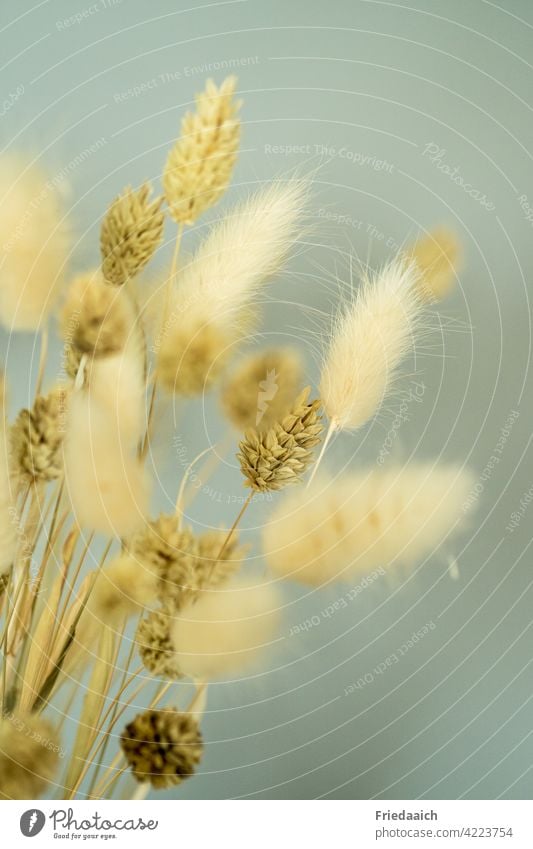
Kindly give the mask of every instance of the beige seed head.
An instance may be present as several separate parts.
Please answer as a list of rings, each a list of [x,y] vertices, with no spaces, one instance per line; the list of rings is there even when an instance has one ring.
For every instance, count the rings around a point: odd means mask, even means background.
[[[155,789],[163,789],[178,785],[193,774],[201,760],[203,752],[203,741],[197,722],[190,714],[180,713],[177,709],[170,708],[162,710],[148,710],[138,715],[125,729],[121,737],[121,747],[135,778],[140,782],[149,781]]]
[[[148,613],[139,623],[136,635],[136,639],[138,651],[145,668],[155,676],[174,680],[183,676],[177,661],[174,644],[171,639],[172,615],[168,608],[163,608]]]
[[[136,191],[129,187],[113,201],[102,222],[100,241],[102,258],[102,268],[105,279],[111,284],[119,286],[136,276],[147,264],[163,240],[164,215],[161,209],[163,197],[150,201],[151,186],[147,183]]]
[[[188,112],[182,120],[181,135],[169,153],[163,175],[163,187],[171,215],[177,223],[191,224],[207,209],[216,203],[227,189],[237,156],[240,133],[240,123],[237,116],[241,103],[234,100],[236,77],[229,76],[218,89],[212,80],[208,80],[204,91],[196,96],[197,109],[195,113]]]
[[[155,599],[157,578],[155,572],[140,564],[128,554],[120,554],[106,568],[101,570],[98,575],[87,604],[87,609],[98,622],[107,624],[118,623],[125,618],[138,613]]]
[[[173,515],[162,515],[133,537],[130,546],[131,556],[139,565],[157,576],[157,593],[160,601],[166,609],[176,611],[195,597],[200,590],[217,586],[227,580],[241,565],[246,550],[238,543],[238,535],[234,535],[229,544],[225,547],[222,557],[218,560],[227,532],[222,530],[208,531],[200,535],[195,535],[190,528],[180,528],[179,516]]]
[[[195,329],[194,324],[180,322],[170,328],[162,343],[157,362],[158,376],[166,389],[177,394],[191,397],[208,390],[219,378],[227,363],[230,352],[230,342],[233,342],[220,327],[213,323],[206,322]]]
[[[262,351],[244,358],[241,364],[231,375],[222,388],[221,399],[223,409],[230,421],[241,431],[251,427],[261,432],[266,431],[286,415],[301,383],[302,375],[302,363],[298,352],[288,348]]]
[[[227,536],[227,531],[221,530],[210,530],[199,536],[197,541],[198,549],[194,572],[195,588],[199,591],[216,588],[225,583],[240,569],[246,552],[245,547],[239,544],[238,534],[234,533],[230,541],[225,547],[219,559],[219,555]]]
[[[59,762],[59,742],[55,731],[47,721],[35,714],[10,715],[0,719],[0,798],[9,799],[34,799],[39,797],[54,778]]]
[[[421,274],[419,282],[419,291],[423,298],[430,301],[443,299],[451,292],[457,282],[457,271],[461,261],[461,245],[456,235],[451,231],[445,228],[440,228],[417,240],[408,252],[408,257],[414,260]]]
[[[50,481],[58,478],[63,472],[62,449],[67,403],[67,391],[59,387],[46,395],[37,397],[32,408],[21,410],[11,429],[10,435],[11,453],[14,474],[29,482],[34,481]]]
[[[181,530],[178,515],[161,515],[135,535],[130,546],[131,554],[140,564],[156,574],[158,596],[161,601],[175,609],[188,597],[194,584],[194,569],[197,553],[196,539],[189,529]]]
[[[126,293],[107,284],[100,272],[92,272],[78,275],[70,286],[60,317],[62,336],[66,340],[68,369],[74,371],[75,363],[85,353],[95,357],[109,356],[123,349],[132,330],[134,322],[133,306]],[[69,353],[73,347],[75,354]]]
[[[319,442],[323,428],[319,411],[321,404],[320,399],[308,402],[309,386],[298,397],[294,403],[290,413],[266,432],[260,433],[254,429],[247,430],[238,455],[246,485],[257,491],[279,490],[289,484],[298,482],[301,475],[313,461],[313,449]]]

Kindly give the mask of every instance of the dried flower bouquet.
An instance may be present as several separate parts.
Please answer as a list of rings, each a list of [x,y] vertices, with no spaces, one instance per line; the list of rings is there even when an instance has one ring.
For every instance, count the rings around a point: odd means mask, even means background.
[[[196,772],[204,747],[200,726],[209,681],[239,674],[257,664],[279,632],[283,580],[295,580],[316,586],[424,557],[461,522],[460,504],[470,485],[469,474],[458,467],[435,464],[377,468],[328,477],[322,458],[333,433],[358,429],[373,417],[388,393],[400,362],[412,346],[426,302],[442,297],[453,284],[459,247],[451,233],[435,231],[367,279],[335,318],[324,354],[318,395],[304,385],[301,355],[290,349],[267,349],[232,362],[230,354],[259,327],[258,294],[281,266],[300,236],[310,183],[300,179],[279,180],[257,192],[215,224],[188,263],[178,262],[183,230],[220,199],[228,187],[238,152],[240,129],[234,77],[217,86],[210,80],[183,124],[163,170],[163,195],[154,197],[151,185],[129,188],[113,201],[101,223],[101,266],[63,281],[72,239],[58,193],[37,166],[17,156],[0,159],[0,320],[9,331],[28,330],[41,334],[41,358],[33,404],[8,424],[3,380],[0,467],[0,584],[1,644],[0,797],[106,798],[118,793],[141,798],[151,789],[170,788]],[[184,522],[188,475],[179,484],[175,512],[152,517],[146,460],[156,424],[154,413],[158,392],[194,397],[220,384],[221,407],[232,426],[242,432],[238,457],[248,495],[231,529],[196,532]],[[293,483],[300,487],[278,498],[263,527],[262,548],[271,574],[261,580],[247,578],[246,549],[239,540],[239,522],[254,492],[280,491]],[[155,315],[146,311],[139,276],[162,244],[165,220],[175,225],[175,249]],[[56,313],[64,343],[65,381],[43,389],[49,317]],[[72,713],[78,723],[74,743],[63,746],[58,718]],[[190,679],[194,686],[192,701],[176,707],[175,680]],[[147,708],[135,715],[134,701],[147,693]],[[125,637],[135,622],[135,639]]]

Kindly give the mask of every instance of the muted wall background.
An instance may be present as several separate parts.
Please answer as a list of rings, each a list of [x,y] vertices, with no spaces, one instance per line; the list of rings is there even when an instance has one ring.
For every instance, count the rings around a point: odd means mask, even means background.
[[[99,220],[106,205],[126,184],[158,179],[181,117],[206,79],[237,72],[244,105],[242,150],[232,188],[223,202],[185,236],[185,250],[192,250],[208,224],[251,187],[283,173],[315,170],[315,188],[305,242],[265,298],[265,335],[255,343],[292,341],[305,351],[309,381],[316,382],[319,332],[349,279],[349,252],[377,266],[410,238],[444,222],[455,229],[465,244],[465,262],[456,292],[432,315],[401,388],[424,387],[394,439],[391,459],[432,458],[470,464],[483,491],[467,532],[408,573],[378,580],[332,616],[326,610],[351,587],[312,592],[296,587],[289,589],[279,652],[269,668],[243,680],[213,685],[203,727],[208,746],[201,774],[175,791],[177,797],[352,798],[530,798],[532,783],[532,569],[531,328],[530,304],[533,186],[531,180],[533,8],[527,0],[381,2],[377,0],[184,2],[180,0],[45,0],[39,3],[22,0],[0,10],[0,53],[2,88],[1,149],[27,151],[62,180],[77,235],[72,268],[97,263]],[[170,423],[154,447],[161,480],[154,508],[170,508],[185,466],[200,449],[225,437],[217,400],[209,397],[187,407],[161,406]],[[230,449],[206,491],[201,488],[189,512],[197,528],[232,521],[243,486]],[[393,424],[400,399],[394,400],[366,430],[337,440],[328,457],[333,470],[374,462]],[[38,349],[32,336],[2,333],[2,351],[11,380],[13,410],[27,403],[33,385]],[[435,625],[398,662],[363,687],[345,696],[346,688],[390,658],[411,635],[429,624]],[[269,504],[257,503],[242,523],[245,541],[254,541]],[[58,373],[59,348],[50,357],[48,382]],[[314,617],[321,623],[292,636],[296,625]],[[458,565],[459,580],[450,578],[451,561]],[[169,261],[169,243],[158,261]],[[257,556],[249,568],[263,568]]]

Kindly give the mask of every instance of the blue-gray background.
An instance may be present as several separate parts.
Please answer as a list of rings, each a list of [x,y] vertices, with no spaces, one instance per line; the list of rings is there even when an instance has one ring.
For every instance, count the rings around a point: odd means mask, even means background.
[[[533,198],[531,178],[533,9],[528,0],[375,2],[371,0],[233,0],[205,3],[182,0],[46,0],[1,4],[0,31],[2,98],[22,87],[24,91],[2,117],[0,147],[27,151],[56,174],[68,170],[64,183],[77,234],[73,269],[98,262],[98,223],[104,207],[125,184],[157,179],[182,114],[209,75],[219,81],[230,69],[238,74],[243,106],[242,152],[227,200],[185,237],[185,250],[192,249],[208,223],[253,185],[294,169],[317,171],[307,243],[270,290],[265,310],[266,339],[296,341],[306,353],[308,380],[316,381],[317,329],[340,293],[336,277],[347,280],[347,250],[377,265],[410,237],[443,223],[453,226],[465,244],[465,263],[456,293],[431,315],[430,327],[411,364],[424,388],[422,403],[412,405],[395,441],[394,457],[438,458],[471,464],[482,489],[477,512],[468,532],[410,572],[377,582],[329,619],[320,613],[347,588],[308,593],[295,587],[289,592],[280,652],[270,668],[244,680],[212,686],[203,728],[208,747],[200,775],[168,795],[180,797],[530,798],[532,782],[532,639],[531,468],[530,305],[532,225],[523,209]],[[170,423],[156,446],[161,478],[160,509],[173,503],[184,463],[171,441],[179,435],[188,458],[224,435],[216,398],[182,410],[166,408]],[[189,514],[197,527],[232,521],[242,486],[231,452],[211,482],[212,493],[199,492]],[[332,467],[374,462],[394,418],[394,404],[360,435],[339,437],[328,458]],[[2,341],[15,407],[27,402],[36,352],[30,336],[4,337]],[[344,689],[388,658],[416,631],[432,621],[436,627],[384,674],[348,696]],[[251,540],[268,504],[257,504],[243,522],[245,540]],[[291,627],[315,615],[322,624],[291,638]],[[510,418],[498,464],[483,474]],[[460,579],[451,580],[449,563],[456,559]],[[514,532],[505,529],[517,511],[521,517]],[[431,160],[428,144],[441,152]],[[472,188],[469,194],[450,172]]]

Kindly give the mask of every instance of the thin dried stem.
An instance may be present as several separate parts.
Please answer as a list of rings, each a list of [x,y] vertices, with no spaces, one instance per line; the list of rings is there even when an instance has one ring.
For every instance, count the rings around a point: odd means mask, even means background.
[[[208,581],[211,577],[214,570],[220,561],[226,549],[232,540],[233,536],[239,525],[241,520],[253,498],[254,492],[250,491],[240,511],[228,533],[223,543],[216,559],[213,563],[210,570]]]
[[[328,445],[333,435],[336,430],[336,425],[334,421],[331,421],[330,423],[324,440],[320,452],[314,465],[310,476],[306,486],[307,489],[311,484],[318,470],[320,464],[325,454]]]
[[[205,485],[217,469],[230,449],[234,440],[231,432],[219,446],[214,446],[210,449],[212,454],[202,466],[198,473],[198,479]],[[184,493],[182,505],[182,509],[189,508],[195,500],[200,490],[200,486],[193,488],[189,488],[188,494]]]
[[[49,337],[49,326],[47,322],[41,331],[41,343],[39,365],[35,393],[36,397],[40,395],[44,376],[48,351]]]
[[[212,450],[211,446],[198,454],[187,467],[180,485],[176,502],[175,511],[180,518],[183,513],[184,503],[184,494],[186,485],[193,468],[196,462]]]

